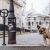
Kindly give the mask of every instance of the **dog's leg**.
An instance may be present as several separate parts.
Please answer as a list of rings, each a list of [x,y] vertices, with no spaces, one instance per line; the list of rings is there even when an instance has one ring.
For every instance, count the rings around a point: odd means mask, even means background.
[[[47,41],[45,37],[44,40],[44,45],[47,46]]]
[[[49,40],[49,47],[50,45],[50,38]]]

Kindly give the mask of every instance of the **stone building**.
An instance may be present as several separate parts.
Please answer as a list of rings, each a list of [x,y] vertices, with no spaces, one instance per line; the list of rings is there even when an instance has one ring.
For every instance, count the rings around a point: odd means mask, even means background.
[[[37,27],[37,23],[38,24],[44,27],[48,28],[50,24],[49,25],[50,22],[50,4],[49,2],[49,6],[46,7],[47,11],[49,11],[48,13],[49,13],[48,15],[42,15],[35,12],[37,11],[31,11],[30,13],[30,10],[27,14],[27,19],[26,17],[27,21],[26,24],[27,22],[27,29],[31,30],[32,31],[37,29],[36,25]],[[31,10],[33,10],[32,8]]]
[[[31,16],[33,17],[28,16],[27,19],[27,29],[28,29],[32,31],[36,30],[37,29],[37,25],[42,25],[40,26],[44,27],[48,28],[49,27],[50,17],[48,16]]]
[[[21,17],[25,15],[23,15],[25,10],[24,11],[26,3],[25,1],[27,0],[15,0],[13,1],[14,3],[14,14],[16,18],[16,27],[19,27],[19,29],[22,25],[22,20],[23,18]],[[9,11],[9,0],[0,0],[0,10],[3,9],[8,9]],[[0,21],[1,25],[3,22],[3,18],[1,16],[0,18],[1,23]],[[6,17],[6,26],[8,24],[8,20],[7,19],[8,17]]]

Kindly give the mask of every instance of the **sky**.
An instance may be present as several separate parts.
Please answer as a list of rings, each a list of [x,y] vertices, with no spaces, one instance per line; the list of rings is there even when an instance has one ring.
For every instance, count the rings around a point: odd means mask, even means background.
[[[29,11],[31,9],[36,10],[36,12],[37,12],[44,15],[48,15],[49,9],[49,0],[34,0],[30,1],[32,0],[27,0],[26,3],[27,3],[26,6],[26,11]],[[48,7],[48,8],[47,9],[47,7]]]

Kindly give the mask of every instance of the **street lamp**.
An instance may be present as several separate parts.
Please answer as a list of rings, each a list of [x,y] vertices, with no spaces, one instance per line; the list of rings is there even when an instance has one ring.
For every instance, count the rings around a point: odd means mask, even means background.
[[[4,29],[3,34],[3,45],[7,45],[5,43],[5,17],[7,17],[8,16],[8,44],[16,44],[16,19],[14,15],[14,9],[13,0],[9,0],[10,2],[10,7],[9,11],[6,9],[4,9],[0,10],[0,14],[2,18],[3,16],[3,22],[4,28],[3,31]],[[8,12],[9,13],[9,17],[8,14]]]
[[[6,9],[2,9],[1,11],[0,9],[0,14],[2,18],[3,16],[3,44],[1,45],[6,45],[5,40],[5,17],[9,16],[8,15],[8,10]]]

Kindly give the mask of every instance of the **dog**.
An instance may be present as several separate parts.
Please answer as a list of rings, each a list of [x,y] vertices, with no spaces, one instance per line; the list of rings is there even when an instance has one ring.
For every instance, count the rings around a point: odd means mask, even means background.
[[[38,25],[37,26],[38,30],[40,34],[43,34],[44,42],[46,46],[47,44],[47,40],[45,39],[49,39],[49,46],[50,44],[50,33],[49,29],[44,28],[46,27],[42,27]]]

